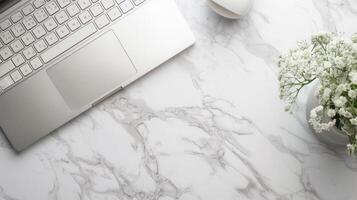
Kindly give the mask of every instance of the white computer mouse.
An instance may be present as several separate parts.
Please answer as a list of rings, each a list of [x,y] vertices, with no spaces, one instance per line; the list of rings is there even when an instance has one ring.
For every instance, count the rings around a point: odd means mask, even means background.
[[[211,8],[214,11],[218,14],[224,17],[233,19],[237,19],[247,14],[249,11],[252,5],[252,0],[208,0],[208,4]]]

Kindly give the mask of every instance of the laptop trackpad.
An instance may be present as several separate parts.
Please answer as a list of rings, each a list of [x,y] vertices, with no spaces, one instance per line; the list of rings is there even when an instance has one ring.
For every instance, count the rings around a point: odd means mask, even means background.
[[[106,33],[57,64],[47,70],[49,76],[71,109],[75,110],[90,105],[110,92],[111,92],[119,88],[124,81],[136,74],[136,70],[133,65],[116,36],[112,31]]]

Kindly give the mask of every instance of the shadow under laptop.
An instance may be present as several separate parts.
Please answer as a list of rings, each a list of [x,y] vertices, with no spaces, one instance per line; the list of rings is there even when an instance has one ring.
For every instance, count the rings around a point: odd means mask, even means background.
[[[31,152],[32,155],[34,150],[36,150],[35,151],[42,147],[44,147],[51,142],[51,139],[53,139],[59,135],[61,131],[60,130],[71,124],[71,122],[82,116],[83,115],[76,116],[73,120],[66,123],[53,131],[47,135],[48,136],[43,137],[34,143],[24,149],[20,151],[18,151],[12,146],[3,129],[0,126],[0,151],[4,150],[9,152],[18,158],[26,155]],[[90,109],[82,113],[84,114],[87,112],[91,110],[92,109]]]
[[[14,154],[18,154],[11,145],[9,140],[6,136],[2,128],[0,126],[0,149],[4,149],[12,151]]]

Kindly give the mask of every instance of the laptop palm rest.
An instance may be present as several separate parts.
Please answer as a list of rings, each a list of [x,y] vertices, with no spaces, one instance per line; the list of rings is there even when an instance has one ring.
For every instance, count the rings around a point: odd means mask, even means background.
[[[118,89],[124,81],[136,74],[136,70],[116,36],[111,30],[69,56],[62,61],[47,70],[48,75],[65,100],[69,107],[73,110],[77,110],[94,103],[110,93]]]

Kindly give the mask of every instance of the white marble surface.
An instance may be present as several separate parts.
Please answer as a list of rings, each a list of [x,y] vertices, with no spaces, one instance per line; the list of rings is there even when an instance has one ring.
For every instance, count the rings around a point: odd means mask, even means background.
[[[80,117],[20,155],[16,155],[0,133],[0,200],[126,200],[130,199],[143,200],[246,200],[274,199],[309,200],[357,200],[357,161],[345,155],[344,149],[329,148],[318,142],[307,126],[304,111],[304,97],[299,101],[300,111],[294,116],[284,113],[284,104],[278,98],[277,68],[275,62],[278,55],[295,44],[297,40],[308,38],[311,34],[324,30],[344,32],[350,34],[357,31],[357,0],[256,0],[251,14],[240,21],[228,21],[212,13],[207,7],[204,0],[175,0],[195,33],[198,42],[195,46],[138,81],[126,89]]]

